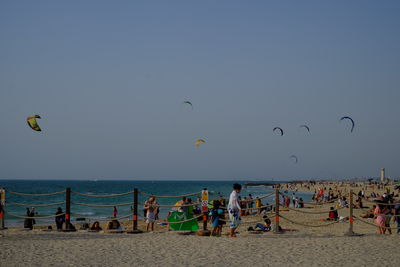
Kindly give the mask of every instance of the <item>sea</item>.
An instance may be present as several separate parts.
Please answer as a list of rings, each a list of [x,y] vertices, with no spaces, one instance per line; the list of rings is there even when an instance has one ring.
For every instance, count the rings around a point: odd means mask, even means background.
[[[131,209],[133,205],[133,194],[124,195],[115,197],[90,197],[96,195],[107,195],[118,194],[132,191],[135,187],[141,192],[161,196],[175,196],[189,194],[199,192],[205,188],[210,192],[209,199],[219,199],[221,195],[227,199],[232,191],[232,185],[237,182],[243,186],[240,196],[243,198],[251,194],[253,198],[264,196],[274,192],[274,189],[270,186],[259,185],[257,186],[245,186],[246,181],[155,181],[97,180],[0,180],[0,188],[6,188],[6,208],[5,222],[6,226],[22,226],[24,219],[14,217],[10,214],[21,216],[26,216],[26,208],[30,208],[35,207],[38,216],[47,216],[54,215],[59,206],[65,211],[65,204],[44,207],[39,205],[50,203],[57,203],[65,201],[65,193],[47,196],[32,196],[16,195],[11,192],[15,192],[33,194],[44,194],[63,191],[67,188],[71,188],[71,202],[100,205],[114,205],[122,203],[132,203],[132,205],[122,206],[117,206],[118,216],[119,217],[131,214]],[[87,221],[92,222],[96,220],[103,220],[109,218],[113,215],[113,207],[94,207],[71,204],[72,222],[79,217],[84,217]],[[173,205],[182,198],[156,198],[160,205]],[[46,225],[54,222],[54,218],[36,218],[36,224],[41,225]],[[310,201],[312,196],[310,193],[302,192],[296,192],[297,197],[302,197],[305,202]],[[168,207],[160,207],[160,217],[165,218],[171,209]],[[271,204],[275,201],[274,195],[269,197],[262,199],[262,205]],[[144,203],[148,196],[139,193],[139,203]],[[143,205],[138,206],[139,214],[142,213]],[[196,202],[197,196],[192,196],[193,201]],[[262,181],[264,182],[275,183],[271,181]],[[86,195],[77,194],[75,193],[82,193]]]

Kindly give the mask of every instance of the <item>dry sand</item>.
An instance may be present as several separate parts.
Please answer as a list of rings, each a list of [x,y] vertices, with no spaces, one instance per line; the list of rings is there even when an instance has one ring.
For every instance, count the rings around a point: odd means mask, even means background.
[[[76,232],[72,233],[52,232],[44,232],[39,229],[31,231],[22,231],[15,229],[0,231],[0,266],[163,266],[322,266],[397,266],[400,261],[400,254],[398,250],[400,242],[400,235],[378,235],[374,226],[364,224],[356,218],[354,225],[354,232],[364,235],[348,237],[343,235],[349,230],[349,222],[341,222],[328,226],[326,222],[320,220],[328,216],[328,211],[332,204],[314,207],[310,205],[299,212],[289,210],[280,211],[282,215],[303,225],[293,224],[281,218],[280,223],[284,229],[292,229],[297,231],[280,234],[267,233],[253,234],[246,231],[247,227],[255,224],[244,224],[239,229],[238,238],[220,237],[201,237],[194,235],[179,235],[173,232],[168,232],[165,226],[157,226],[155,232],[138,234],[115,234]],[[245,222],[263,221],[260,216],[247,216],[243,218]],[[349,209],[341,209],[338,214],[344,217],[349,216]],[[354,209],[354,213],[357,217],[365,211],[358,209]],[[324,214],[308,214],[304,212],[317,212],[322,210]],[[131,228],[130,223],[123,223],[126,228]],[[144,229],[144,224],[140,221],[139,228]],[[373,219],[364,219],[372,224]],[[321,227],[307,227],[306,224]],[[368,207],[373,204],[365,203]],[[229,230],[225,226],[224,231]]]
[[[399,236],[380,236],[371,233],[361,237],[352,237],[336,236],[329,233],[321,234],[294,233],[278,234],[271,233],[255,234],[241,233],[238,238],[185,236],[164,232],[147,233],[134,235],[124,234],[74,233],[50,233],[38,231],[25,232],[9,231],[2,233],[6,236],[0,238],[0,266],[368,266],[397,266],[400,261],[400,256],[398,252]]]

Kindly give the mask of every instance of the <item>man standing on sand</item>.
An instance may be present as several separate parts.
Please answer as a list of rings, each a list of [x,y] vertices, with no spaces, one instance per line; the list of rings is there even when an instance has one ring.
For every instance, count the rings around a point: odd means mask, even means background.
[[[233,190],[230,196],[229,200],[228,209],[230,224],[230,237],[236,237],[236,236],[235,232],[240,223],[240,215],[239,217],[240,211],[239,197],[238,194],[240,193],[241,189],[241,185],[239,184],[234,184],[233,186]]]

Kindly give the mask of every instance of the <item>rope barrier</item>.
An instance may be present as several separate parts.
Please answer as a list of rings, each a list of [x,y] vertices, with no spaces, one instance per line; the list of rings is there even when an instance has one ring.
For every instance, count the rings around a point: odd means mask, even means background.
[[[330,223],[321,225],[309,225],[297,222],[296,222],[285,217],[281,215],[278,216],[290,222],[291,223],[307,227],[322,227],[329,226],[333,224],[340,222],[338,221],[334,221]]]
[[[385,206],[389,206],[400,205],[400,202],[396,203],[380,203],[375,200],[376,201],[365,200],[365,202],[373,204]],[[399,200],[394,200],[397,201]]]
[[[284,207],[287,208],[290,210],[291,210],[302,213],[309,214],[322,214],[329,213],[331,211],[337,211],[345,208],[343,207],[342,207],[332,210],[325,211],[315,212],[307,212],[303,211],[300,209],[296,209],[288,207]]]
[[[126,206],[131,205],[132,207],[133,203],[133,202],[126,203],[114,204],[89,204],[77,202],[71,202],[71,204],[82,206],[95,207],[109,207]]]
[[[316,203],[310,202],[302,203],[305,205],[313,205],[315,206],[320,205],[329,204],[333,203],[337,201],[337,199],[333,200],[331,200],[326,202],[322,202]]]
[[[272,207],[276,205],[272,204],[267,204],[269,205],[264,205],[260,207],[246,208],[242,208],[239,210],[256,210],[268,207]],[[227,209],[229,208],[225,207],[220,207],[220,209],[228,210]]]
[[[269,197],[273,195],[275,195],[274,191],[273,193],[271,193],[267,195],[260,197],[257,198],[259,199],[263,199]]]
[[[86,219],[86,218],[94,221],[108,221],[119,220],[133,216],[134,216],[134,214],[130,214],[113,218],[102,218],[90,217],[83,215],[75,213],[71,213],[72,216],[77,217],[82,217]]]
[[[177,224],[186,222],[196,220],[204,215],[199,215],[197,216],[196,216],[192,218],[177,222],[171,222],[165,221],[165,218],[163,222],[169,224]]]
[[[338,200],[337,197],[336,199],[328,200],[330,201],[325,201],[320,203],[306,202],[302,203],[305,205],[322,205],[332,203]],[[288,196],[283,194],[284,193],[279,192],[279,194],[287,198],[292,198]]]
[[[71,193],[83,196],[92,197],[99,197],[103,198],[110,197],[114,197],[126,195],[133,194],[134,191],[132,191],[124,193],[115,194],[103,195],[93,195],[85,193],[75,192],[76,191],[71,191]]]
[[[23,196],[50,196],[60,194],[62,194],[66,192],[65,190],[57,192],[50,193],[44,194],[33,194],[27,193],[15,192],[6,190],[6,192],[10,193],[11,194]]]
[[[396,228],[389,227],[383,226],[378,226],[374,224],[360,218],[360,217],[352,216],[358,219],[358,221],[363,222],[365,224],[366,224],[379,228],[389,229],[393,229],[395,230]]]
[[[196,203],[181,205],[167,205],[157,204],[153,205],[155,204],[150,204],[150,206],[155,207],[177,207],[175,208],[184,207],[193,206],[201,204],[200,202],[194,202]],[[145,203],[139,202],[138,205],[146,205]]]
[[[199,195],[202,193],[200,192],[198,192],[189,194],[174,196],[163,196],[155,195],[147,193],[140,191],[139,192],[139,193],[145,196],[153,197],[158,198],[180,198],[192,196]]]
[[[31,204],[33,203],[29,204],[21,203],[6,201],[7,204],[10,205],[25,207],[33,207],[31,206],[38,207],[46,207],[51,206],[62,205],[66,203],[65,201],[61,202],[52,203],[48,204]]]
[[[60,216],[65,215],[65,213],[55,215],[45,216],[37,216],[33,217],[23,216],[17,215],[6,211],[5,213],[9,215],[17,218],[26,219],[39,219],[54,218]]]
[[[254,208],[243,208],[239,210],[255,210],[263,208],[275,206],[276,205],[268,204],[270,205],[265,205],[258,208],[252,207]]]

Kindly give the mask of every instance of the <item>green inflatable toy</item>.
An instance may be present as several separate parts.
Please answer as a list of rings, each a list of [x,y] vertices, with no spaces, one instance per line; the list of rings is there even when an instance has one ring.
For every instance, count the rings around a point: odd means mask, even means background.
[[[189,231],[196,232],[199,228],[198,224],[197,219],[194,219],[192,215],[193,220],[192,220],[181,223],[176,223],[170,224],[170,229],[172,229],[178,231]],[[184,212],[173,211],[169,217],[168,218],[168,222],[177,222],[184,221],[191,218],[188,218]]]

